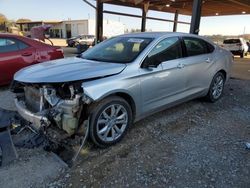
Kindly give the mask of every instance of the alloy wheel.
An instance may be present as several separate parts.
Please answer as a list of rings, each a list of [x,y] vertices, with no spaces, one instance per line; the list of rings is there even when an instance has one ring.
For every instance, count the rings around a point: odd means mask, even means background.
[[[98,136],[102,141],[111,142],[116,140],[122,135],[126,128],[128,124],[128,113],[124,106],[123,106],[120,104],[114,104],[110,105],[102,111],[97,121],[97,134]]]
[[[224,80],[222,76],[220,75],[218,75],[215,80],[212,88],[212,94],[214,98],[214,99],[218,99],[221,95],[223,90],[224,84]]]

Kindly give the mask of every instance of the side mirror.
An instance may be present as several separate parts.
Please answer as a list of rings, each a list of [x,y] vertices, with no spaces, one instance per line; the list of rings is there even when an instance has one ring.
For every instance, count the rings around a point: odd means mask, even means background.
[[[146,57],[146,58],[142,64],[142,68],[157,68],[158,66],[161,62],[161,61],[154,56],[150,56],[152,57]]]

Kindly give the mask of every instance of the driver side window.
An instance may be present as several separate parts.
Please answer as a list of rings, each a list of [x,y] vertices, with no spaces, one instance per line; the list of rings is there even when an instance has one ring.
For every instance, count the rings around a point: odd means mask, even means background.
[[[156,60],[156,62],[163,62],[180,58],[182,57],[182,50],[181,43],[178,37],[172,37],[164,39],[156,45],[150,53],[149,52],[148,58]]]

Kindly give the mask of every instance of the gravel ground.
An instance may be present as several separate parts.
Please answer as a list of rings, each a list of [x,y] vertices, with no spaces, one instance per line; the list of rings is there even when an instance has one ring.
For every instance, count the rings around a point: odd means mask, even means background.
[[[36,149],[17,149],[17,153],[19,154],[19,158],[7,166],[0,168],[0,187],[5,188],[14,188],[19,187],[17,188],[39,187],[44,187],[50,181],[59,176],[65,171],[66,167],[61,161],[61,160],[56,157],[54,153],[46,153],[41,147]]]
[[[13,98],[14,97],[13,93],[8,90],[9,87],[7,86],[5,87],[0,87],[0,108],[1,108],[14,111],[16,109],[15,106]]]
[[[53,187],[100,187],[190,187],[249,187],[250,183],[250,151],[246,149],[244,143],[250,140],[250,82],[246,81],[233,79],[226,85],[224,97],[221,100],[214,104],[207,103],[200,100],[195,100],[156,114],[137,123],[132,127],[122,142],[108,149],[99,149],[93,148],[81,158],[75,168],[69,169],[64,176],[47,185]]]
[[[19,187],[17,188],[38,187],[45,187],[46,184],[59,176],[64,172],[67,167],[55,154],[45,152],[42,148],[32,149],[25,149],[17,148],[17,151],[19,158],[8,165],[0,168],[0,188],[14,188]],[[8,89],[8,87],[2,87],[0,90],[0,107],[9,110],[15,110],[13,99],[13,95]],[[14,142],[21,140],[17,136],[13,137]],[[27,134],[20,134],[23,136],[27,136]]]

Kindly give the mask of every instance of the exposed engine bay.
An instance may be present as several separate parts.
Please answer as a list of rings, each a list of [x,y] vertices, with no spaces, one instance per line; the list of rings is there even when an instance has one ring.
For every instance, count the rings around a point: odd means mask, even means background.
[[[46,134],[50,135],[53,131],[52,138],[61,140],[76,134],[83,134],[85,121],[88,119],[87,106],[91,103],[91,99],[89,97],[85,96],[82,87],[81,88],[82,81],[77,82],[68,83],[44,84],[29,84],[17,82],[13,82],[11,89],[15,93],[16,97],[15,101],[18,112],[24,119],[31,123],[31,125],[34,129],[38,131],[42,131]]]

